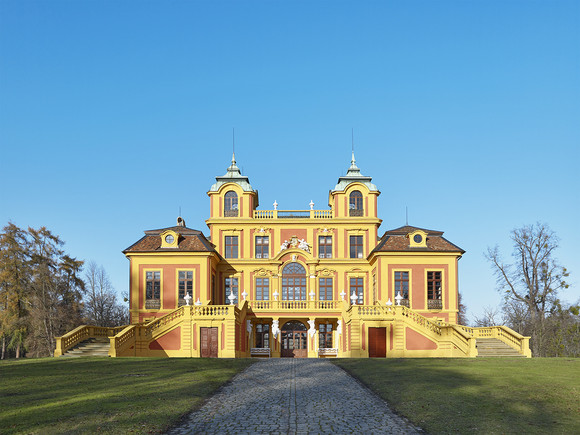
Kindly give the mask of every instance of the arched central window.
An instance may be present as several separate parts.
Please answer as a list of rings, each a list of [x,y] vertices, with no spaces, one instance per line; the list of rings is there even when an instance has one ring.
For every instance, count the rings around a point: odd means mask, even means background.
[[[298,263],[290,263],[285,266],[282,272],[282,300],[306,300],[306,271],[302,265]]]
[[[238,217],[238,198],[237,194],[233,191],[228,191],[225,195],[224,199],[225,205],[225,214],[224,212],[225,217]]]
[[[356,190],[350,193],[349,200],[349,216],[363,216],[363,199],[362,195],[360,191]]]
[[[281,330],[284,331],[307,331],[306,327],[302,322],[298,321],[287,321],[283,326]]]

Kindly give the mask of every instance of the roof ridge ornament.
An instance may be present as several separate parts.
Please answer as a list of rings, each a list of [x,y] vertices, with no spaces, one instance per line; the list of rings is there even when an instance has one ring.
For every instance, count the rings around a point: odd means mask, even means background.
[[[344,191],[348,185],[352,183],[357,182],[364,184],[370,191],[378,191],[378,188],[371,182],[373,177],[364,176],[357,165],[353,147],[351,154],[351,165],[348,169],[346,175],[339,177],[338,182],[332,191],[333,192],[340,191]]]

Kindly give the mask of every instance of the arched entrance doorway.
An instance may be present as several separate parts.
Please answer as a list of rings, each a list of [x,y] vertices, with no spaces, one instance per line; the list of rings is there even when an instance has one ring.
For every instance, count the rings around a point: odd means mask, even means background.
[[[285,266],[282,272],[282,300],[306,300],[306,270],[301,264],[294,262],[295,263],[290,263]]]
[[[282,326],[281,333],[281,356],[285,357],[306,358],[308,350],[307,347],[308,342],[307,337],[307,328],[301,321],[289,321]]]

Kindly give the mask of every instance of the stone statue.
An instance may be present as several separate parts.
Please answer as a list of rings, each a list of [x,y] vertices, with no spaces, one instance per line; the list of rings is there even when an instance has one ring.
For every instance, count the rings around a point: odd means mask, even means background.
[[[316,332],[315,325],[315,320],[313,319],[309,319],[307,323],[311,326],[310,327],[308,331],[310,337],[313,337]]]
[[[277,339],[278,335],[280,332],[279,325],[279,321],[277,320],[273,320],[272,323],[272,333],[275,339]]]

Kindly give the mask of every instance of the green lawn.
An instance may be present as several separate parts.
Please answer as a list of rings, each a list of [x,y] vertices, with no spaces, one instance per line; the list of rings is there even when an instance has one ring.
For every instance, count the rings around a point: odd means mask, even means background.
[[[164,430],[193,408],[200,406],[204,399],[253,361],[246,359],[237,359],[121,358],[46,358],[40,359],[0,361],[0,434],[20,433],[35,434],[68,433],[156,433]]]
[[[520,359],[480,358],[474,359],[347,359],[342,359],[335,362],[383,397],[396,411],[431,434],[466,433],[497,434],[517,433],[524,434],[538,433],[580,434],[580,359],[554,358]]]

